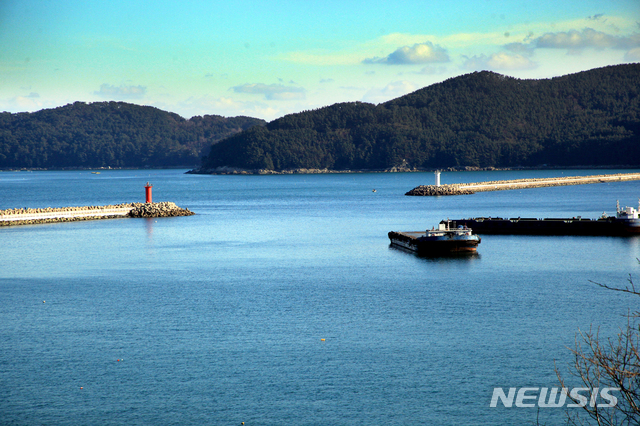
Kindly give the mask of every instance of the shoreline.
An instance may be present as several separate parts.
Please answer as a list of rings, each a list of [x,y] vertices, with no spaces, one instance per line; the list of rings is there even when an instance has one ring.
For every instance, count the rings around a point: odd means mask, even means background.
[[[188,166],[183,166],[152,167],[65,167],[39,168],[35,167],[31,168],[30,167],[10,168],[0,168],[0,172],[26,172],[49,171],[105,171],[128,170],[173,170],[188,169],[194,166]]]
[[[401,166],[384,169],[346,169],[342,170],[330,169],[301,168],[280,170],[260,169],[245,169],[225,166],[212,169],[193,168],[187,165],[183,166],[151,167],[73,167],[47,168],[31,168],[27,167],[13,168],[0,168],[0,172],[27,172],[50,171],[105,171],[128,170],[178,170],[187,169],[186,174],[238,175],[261,175],[310,174],[343,174],[366,173],[417,173],[434,172],[438,170],[443,172],[478,171],[507,171],[530,170],[589,170],[612,169],[640,169],[640,165],[606,165],[592,166],[588,165],[568,166],[551,166],[547,165],[503,167],[486,167],[466,166],[438,168],[409,168],[405,166]]]
[[[279,170],[279,171],[267,169],[245,169],[225,166],[212,169],[191,169],[184,174],[230,175],[276,175],[299,174],[346,174],[369,173],[422,173],[439,171],[444,172],[475,171],[506,171],[529,170],[594,170],[617,169],[640,169],[640,166],[628,165],[607,165],[605,166],[546,166],[524,167],[477,167],[471,166],[439,168],[419,168],[395,167],[387,169],[348,169],[344,170],[324,169],[312,169],[302,168]]]

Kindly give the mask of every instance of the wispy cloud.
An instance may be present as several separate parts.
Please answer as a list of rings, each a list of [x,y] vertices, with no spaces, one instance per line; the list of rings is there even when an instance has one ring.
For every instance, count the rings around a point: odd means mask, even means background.
[[[267,120],[271,120],[291,112],[286,109],[281,109],[274,105],[263,101],[242,101],[228,97],[218,97],[207,95],[196,97],[190,97],[178,103],[184,117],[187,118],[197,115],[204,115],[211,114],[231,117],[240,115],[244,116],[257,117]],[[161,104],[156,106],[162,108]]]
[[[535,50],[530,44],[520,43],[509,43],[503,47],[508,51],[521,56],[529,57],[533,56]]]
[[[625,60],[631,62],[640,62],[640,47],[632,49],[631,50],[627,52],[625,56]]]
[[[416,74],[427,75],[436,75],[445,74],[447,71],[447,66],[441,65],[437,66],[427,66],[423,68],[418,72],[416,72]]]
[[[147,88],[144,86],[126,86],[122,85],[120,86],[116,86],[110,85],[105,83],[100,86],[100,90],[94,92],[94,94],[108,99],[126,100],[137,99],[141,99],[145,96]]]
[[[41,98],[39,94],[35,92],[32,92],[27,95],[21,96],[16,96],[10,99],[0,99],[0,111],[4,110],[21,111],[34,111],[44,108],[42,107],[53,106],[44,102]]]
[[[536,68],[538,65],[530,59],[522,55],[504,52],[488,55],[475,55],[472,57],[466,57],[462,68],[469,70],[497,70],[501,71],[508,70],[527,70]]]
[[[404,95],[412,92],[418,89],[418,86],[408,81],[402,80],[404,81],[397,81],[390,83],[382,89],[376,88],[369,90],[361,100],[365,102],[375,103],[375,104],[387,101]]]
[[[304,100],[306,97],[306,90],[300,87],[286,86],[279,84],[265,84],[260,83],[256,84],[246,84],[238,86],[235,86],[231,89],[236,93],[259,94],[264,96],[266,100]]]
[[[572,30],[564,32],[546,33],[533,41],[534,47],[541,48],[577,49],[594,48],[631,49],[636,47],[640,47],[640,34],[623,37],[611,35],[591,28],[586,28],[581,31],[576,30]]]
[[[377,57],[365,59],[363,62],[369,64],[375,64],[380,63],[392,65],[413,64],[439,63],[446,62],[450,60],[446,50],[440,46],[427,41],[423,43],[417,43],[412,46],[404,46],[399,48],[387,56],[382,58]]]
[[[316,66],[354,65],[358,64],[360,61],[358,58],[357,52],[338,52],[323,50],[315,50],[311,51],[297,51],[285,53],[277,56],[275,59],[281,61]]]
[[[585,18],[560,22],[529,22],[517,24],[487,32],[452,33],[448,35],[396,33],[387,34],[365,41],[347,44],[340,50],[320,49],[313,49],[283,53],[275,57],[275,60],[315,66],[346,66],[362,64],[386,64],[390,65],[419,64],[423,65],[455,62],[463,55],[471,56],[485,51],[487,55],[493,53],[498,49],[528,57],[533,56],[534,51],[539,48],[561,48],[562,44],[561,40],[578,36],[582,41],[583,46],[597,47],[597,33],[601,35],[600,47],[624,49],[627,44],[637,47],[638,29],[640,25],[634,19],[597,14]],[[626,33],[627,37],[619,35]]]

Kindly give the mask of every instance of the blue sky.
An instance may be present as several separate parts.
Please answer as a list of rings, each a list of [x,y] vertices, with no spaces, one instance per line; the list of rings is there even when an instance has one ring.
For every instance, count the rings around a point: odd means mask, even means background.
[[[189,118],[195,115],[214,114],[226,116],[246,115],[271,120],[290,113],[318,108],[338,102],[357,101],[380,103],[452,77],[484,69],[519,78],[548,78],[603,66],[640,61],[640,0],[579,0],[547,1],[447,0],[421,1],[283,0],[183,1],[0,0],[0,111],[20,112],[60,106],[77,101],[92,102],[114,100],[154,106]]]

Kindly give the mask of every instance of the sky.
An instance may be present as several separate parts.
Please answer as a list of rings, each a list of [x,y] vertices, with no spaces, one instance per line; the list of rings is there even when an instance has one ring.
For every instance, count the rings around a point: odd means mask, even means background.
[[[393,0],[227,0],[223,1],[65,0],[0,0],[0,111],[23,112],[57,107],[78,101],[89,102],[120,101],[152,106],[189,118],[196,115],[251,116],[270,121],[287,114],[316,109],[339,102],[367,102],[377,104],[459,75],[485,70],[523,79],[550,78],[610,65],[640,62],[640,0]]]

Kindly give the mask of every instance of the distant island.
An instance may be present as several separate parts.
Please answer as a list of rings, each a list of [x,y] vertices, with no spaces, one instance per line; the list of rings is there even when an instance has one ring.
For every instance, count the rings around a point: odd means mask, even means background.
[[[322,172],[356,170],[394,171],[473,168],[605,166],[640,166],[640,63],[606,67],[550,79],[522,80],[484,71],[456,77],[379,105],[358,102],[337,104],[316,110],[286,116],[262,126],[253,127],[215,144],[196,173],[255,173]]]
[[[76,102],[62,107],[35,112],[14,114],[6,112],[0,114],[0,169],[135,168],[197,167],[212,145],[229,136],[253,127],[267,124],[264,120],[247,117],[227,118],[213,115],[197,116],[187,120],[176,114],[163,111],[154,107],[142,106],[121,102],[102,102],[92,103]]]
[[[358,102],[336,104],[315,110],[288,115],[270,122],[250,117],[224,117],[209,115],[188,119],[151,107],[118,102],[76,103],[32,113],[0,113],[0,169],[129,168],[159,168],[178,167],[193,168],[192,173],[302,173],[358,171],[396,171],[479,168],[640,166],[640,63],[606,67],[550,79],[522,80],[486,71],[459,76],[378,105]]]

